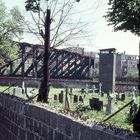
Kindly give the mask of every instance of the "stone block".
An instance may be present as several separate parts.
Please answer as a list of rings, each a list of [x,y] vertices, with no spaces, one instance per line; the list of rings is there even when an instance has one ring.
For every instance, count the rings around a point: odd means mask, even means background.
[[[18,135],[21,140],[25,140],[26,132],[24,129],[19,128],[19,135]]]
[[[44,121],[46,125],[50,126],[50,112],[46,110],[44,113]]]
[[[42,137],[47,140],[48,140],[48,136],[49,138],[48,134],[49,128],[45,125],[43,125],[42,128]]]
[[[34,131],[33,129],[34,133],[35,133],[39,136],[43,135],[42,134],[42,123],[38,121],[34,120],[33,124],[35,125],[33,127]]]
[[[53,140],[64,140],[64,135],[56,131],[55,132],[55,139]]]
[[[80,132],[81,124],[74,121],[72,121],[71,124],[71,129],[72,127],[71,132],[72,140],[81,140],[79,139],[80,135]]]
[[[53,140],[54,134],[54,130],[51,128],[49,128],[48,135],[49,139],[47,140]]]
[[[55,129],[56,129],[57,125],[57,121],[58,117],[57,119],[57,114],[56,114],[52,112],[50,112],[50,126]]]
[[[34,140],[34,134],[28,131],[27,134],[27,140]]]
[[[25,128],[26,127],[25,120],[25,116],[21,115],[18,115],[17,122],[17,123],[21,128]]]

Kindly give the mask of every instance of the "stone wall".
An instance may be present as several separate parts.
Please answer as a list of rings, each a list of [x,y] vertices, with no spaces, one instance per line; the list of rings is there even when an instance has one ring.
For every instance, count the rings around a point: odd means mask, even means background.
[[[39,107],[35,104],[26,103],[15,97],[10,96],[8,95],[0,94],[0,140],[122,140],[129,139],[108,132],[93,128],[90,127],[82,124],[73,120],[62,115],[48,110],[42,107]],[[135,140],[134,137],[133,140]]]

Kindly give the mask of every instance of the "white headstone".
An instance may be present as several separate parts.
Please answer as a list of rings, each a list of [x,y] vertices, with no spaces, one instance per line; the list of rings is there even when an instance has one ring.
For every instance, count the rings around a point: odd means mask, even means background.
[[[13,90],[13,95],[21,98],[22,96],[22,88],[18,87],[14,87]]]
[[[99,83],[99,93],[101,96],[101,89],[102,85],[103,84]]]
[[[106,113],[108,114],[112,114],[113,110],[113,98],[110,94],[108,97],[108,103],[106,109]]]

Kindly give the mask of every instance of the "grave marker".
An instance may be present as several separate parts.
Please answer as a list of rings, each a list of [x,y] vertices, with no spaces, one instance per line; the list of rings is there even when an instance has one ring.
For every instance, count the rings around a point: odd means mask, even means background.
[[[108,103],[106,109],[106,113],[108,114],[112,114],[113,110],[113,98],[110,94],[108,97]]]
[[[55,93],[54,98],[55,102],[57,99],[57,95]]]
[[[18,87],[14,87],[13,90],[13,95],[18,97],[21,98],[22,96],[22,88]]]
[[[74,101],[72,102],[77,103],[78,101],[78,96],[76,95],[74,95]]]
[[[83,97],[81,96],[79,96],[79,102],[82,102],[83,104]]]
[[[62,103],[63,103],[63,98],[64,94],[62,90],[61,93],[59,95],[59,102]]]

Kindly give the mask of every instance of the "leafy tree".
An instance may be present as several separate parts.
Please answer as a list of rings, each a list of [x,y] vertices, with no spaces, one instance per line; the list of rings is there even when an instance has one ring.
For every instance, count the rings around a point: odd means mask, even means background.
[[[0,64],[4,62],[4,58],[11,59],[13,59],[18,56],[17,55],[18,47],[17,49],[16,42],[14,40],[15,38],[19,38],[19,37],[22,33],[23,32],[23,28],[20,27],[23,27],[23,17],[19,11],[17,7],[12,8],[10,11],[8,11],[4,3],[0,0]]]
[[[109,23],[109,25],[113,25],[114,27],[114,31],[122,30],[123,31],[129,31],[136,35],[140,36],[140,0],[109,0],[108,6],[109,5],[110,7],[108,9],[107,15],[105,16],[107,20]]]

